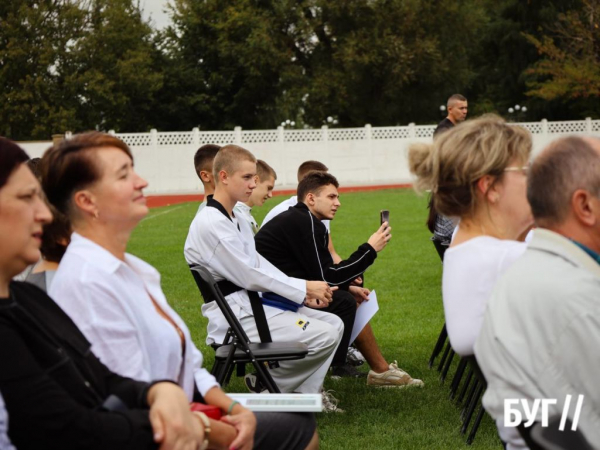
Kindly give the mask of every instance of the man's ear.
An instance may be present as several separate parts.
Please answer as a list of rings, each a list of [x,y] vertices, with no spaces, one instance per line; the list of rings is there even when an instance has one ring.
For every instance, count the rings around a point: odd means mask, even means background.
[[[315,197],[313,193],[311,192],[309,192],[306,196],[304,200],[304,203],[307,205],[311,205],[311,206],[315,204]]]
[[[221,170],[218,174],[218,178],[219,182],[224,184],[227,185],[228,183],[228,174],[225,170]]]
[[[73,197],[73,204],[77,210],[81,211],[84,216],[88,216],[97,217],[99,213],[95,196],[91,191],[85,189],[76,192]]]
[[[199,174],[201,180],[205,183],[210,183],[211,179],[210,180],[211,175],[212,174],[208,171],[201,170]]]
[[[589,192],[583,189],[576,190],[571,198],[571,208],[575,216],[579,221],[587,226],[594,226],[600,219],[600,202]]]

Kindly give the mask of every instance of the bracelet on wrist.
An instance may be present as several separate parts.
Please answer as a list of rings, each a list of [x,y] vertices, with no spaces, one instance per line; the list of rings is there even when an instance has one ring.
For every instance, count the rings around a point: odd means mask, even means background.
[[[209,445],[209,438],[211,431],[211,427],[210,422],[208,418],[204,413],[197,411],[192,411],[192,414],[196,415],[200,420],[204,428],[204,439],[202,444],[199,450],[206,450]]]
[[[231,414],[234,407],[239,404],[239,402],[234,400],[230,405],[227,411],[227,415],[229,415]]]

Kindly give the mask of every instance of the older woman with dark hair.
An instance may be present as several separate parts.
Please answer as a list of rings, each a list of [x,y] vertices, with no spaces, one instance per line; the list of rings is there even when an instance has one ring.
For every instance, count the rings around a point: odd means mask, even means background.
[[[4,138],[0,139],[0,387],[10,419],[9,435],[14,445],[20,449],[149,449],[196,450],[204,441],[203,423],[190,413],[185,394],[172,382],[145,383],[122,377],[110,371],[90,352],[90,344],[69,317],[40,289],[30,284],[11,281],[12,277],[39,259],[43,226],[53,219],[42,198],[39,184],[25,163],[29,158],[19,146]]]
[[[230,436],[229,447],[248,450],[253,447],[291,449],[315,448],[318,444],[313,415],[303,414],[254,414],[227,396],[220,388],[214,377],[202,368],[202,356],[192,341],[187,326],[166,300],[160,284],[160,275],[152,266],[126,252],[130,235],[148,211],[143,191],[148,183],[134,171],[132,154],[125,143],[110,135],[95,132],[75,136],[49,150],[43,157],[42,166],[43,187],[50,202],[70,219],[73,232],[71,242],[56,274],[50,293],[80,327],[101,359],[115,372],[141,380],[170,379],[181,385],[190,400],[203,401],[220,409],[224,416],[221,421],[212,421],[211,426],[221,434]]]

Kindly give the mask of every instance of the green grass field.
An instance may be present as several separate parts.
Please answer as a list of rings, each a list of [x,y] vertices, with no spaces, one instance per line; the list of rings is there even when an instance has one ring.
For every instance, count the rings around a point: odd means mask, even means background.
[[[424,379],[424,389],[386,389],[367,387],[364,380],[325,380],[325,389],[334,389],[346,414],[319,414],[317,418],[322,449],[366,450],[375,449],[501,449],[492,419],[485,417],[473,445],[469,448],[460,432],[459,410],[448,399],[449,379],[444,386],[439,383],[438,372],[427,367],[427,362],[444,320],[440,289],[441,265],[424,224],[426,213],[426,200],[415,195],[412,190],[399,189],[341,195],[342,206],[331,226],[334,246],[342,257],[347,256],[377,229],[380,209],[389,209],[393,238],[366,274],[366,286],[377,291],[381,311],[371,321],[381,349],[388,362],[398,359],[398,364],[414,377]],[[189,203],[154,209],[135,231],[128,250],[156,267],[162,275],[162,285],[167,298],[186,322],[197,345],[205,356],[205,366],[210,369],[213,361],[213,350],[205,345],[206,323],[200,312],[202,301],[183,257],[183,247],[189,226],[197,210],[197,204]],[[276,197],[253,212],[259,223],[270,208],[286,197]],[[234,376],[226,390],[245,392],[244,384]]]

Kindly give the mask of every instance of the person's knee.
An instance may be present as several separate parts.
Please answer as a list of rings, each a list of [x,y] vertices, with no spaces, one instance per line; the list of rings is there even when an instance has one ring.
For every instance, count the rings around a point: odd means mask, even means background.
[[[340,341],[342,337],[344,330],[344,322],[340,318],[336,316],[331,325],[330,323],[327,332],[328,337],[327,340],[333,345],[337,345]]]
[[[339,303],[335,306],[341,309],[356,309],[356,301],[353,295],[349,291],[343,290],[334,291],[333,298],[333,302]]]

